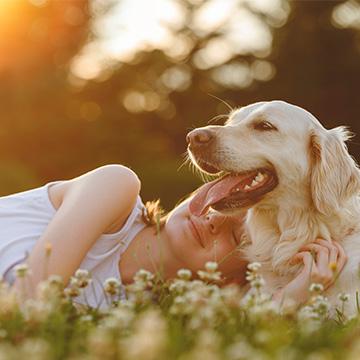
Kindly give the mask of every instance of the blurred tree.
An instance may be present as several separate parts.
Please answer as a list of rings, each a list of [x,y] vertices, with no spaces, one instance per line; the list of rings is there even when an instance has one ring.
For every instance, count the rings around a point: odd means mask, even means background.
[[[171,51],[163,50],[142,51],[136,54],[133,59],[125,63],[121,63],[107,70],[111,75],[107,74],[104,80],[87,84],[78,95],[82,102],[97,103],[101,108],[100,123],[96,129],[98,137],[102,139],[102,151],[95,154],[92,161],[100,163],[110,159],[109,153],[116,161],[131,165],[143,181],[142,192],[145,199],[159,196],[168,209],[181,197],[202,183],[200,176],[193,176],[188,166],[181,166],[186,148],[185,138],[188,131],[196,127],[204,125],[219,112],[228,112],[226,106],[208,94],[217,94],[222,97],[227,85],[220,73],[216,78],[216,70],[220,71],[224,61],[217,62],[218,46],[225,46],[230,29],[225,31],[223,26],[228,22],[226,18],[214,28],[201,30],[195,20],[200,10],[207,5],[206,1],[177,0],[185,14],[182,26],[167,24],[174,35],[174,44]],[[258,48],[243,50],[240,45],[238,50],[230,51],[226,57],[235,58],[235,64],[243,65],[242,71],[250,72],[251,62],[257,59],[255,53],[261,52]],[[245,93],[246,83],[240,81],[230,90],[232,94],[238,94],[240,89]],[[243,11],[243,5],[239,1],[235,11]],[[260,14],[261,18],[276,20],[270,15]],[[235,77],[233,70],[230,80]],[[258,15],[254,9],[254,17]]]
[[[273,30],[273,48],[271,54],[266,60],[275,65],[276,75],[268,82],[255,84],[248,89],[246,99],[252,101],[281,99],[305,108],[314,114],[322,123],[325,127],[329,128],[341,125],[347,125],[356,133],[360,135],[360,108],[358,104],[360,97],[358,88],[360,81],[360,27],[343,27],[339,21],[344,20],[357,11],[357,25],[360,21],[360,1],[291,1],[291,13],[285,26]],[[356,137],[349,147],[351,153],[360,161],[360,139]],[[343,5],[344,11],[338,16],[337,12],[341,11]],[[234,99],[234,95],[228,94],[230,98]]]
[[[212,27],[204,27],[199,14],[211,1],[174,0],[184,10],[184,22],[167,25],[173,35],[173,45],[166,49],[145,48],[126,61],[107,61],[103,71],[92,81],[76,78],[70,69],[82,48],[89,45],[97,35],[91,31],[91,8],[87,0],[48,1],[42,0],[8,0],[13,5],[7,12],[15,15],[0,18],[0,100],[1,112],[0,145],[0,169],[3,179],[0,183],[0,190],[3,194],[18,191],[54,179],[66,179],[106,163],[123,163],[133,168],[142,180],[142,194],[145,199],[160,197],[168,209],[180,198],[201,183],[201,179],[191,174],[187,166],[181,166],[186,148],[185,135],[192,128],[205,125],[213,116],[228,113],[227,106],[208,94],[216,95],[236,107],[260,100],[282,99],[303,106],[316,115],[328,128],[340,124],[348,124],[356,131],[360,130],[356,121],[359,117],[357,84],[359,80],[359,31],[340,25],[335,15],[339,5],[350,3],[343,1],[293,1],[279,0],[280,6],[263,10],[257,1],[238,1],[235,8]],[[262,30],[262,44],[246,44],[246,39],[239,40],[236,29],[243,19],[252,15]]]
[[[350,145],[350,152],[360,161],[360,108],[358,104],[360,99],[359,87],[360,79],[360,34],[359,29],[351,28],[342,28],[336,23],[335,10],[342,4],[350,5],[353,1],[293,1],[291,15],[286,26],[274,32],[274,48],[269,60],[275,64],[277,73],[273,80],[265,85],[264,91],[267,98],[279,98],[294,103],[307,109],[311,112],[328,128],[340,125],[348,125],[358,135]],[[360,2],[356,1],[360,8]]]
[[[71,168],[71,155],[66,153],[74,146],[78,148],[82,140],[81,128],[72,126],[63,115],[64,111],[64,99],[71,95],[67,79],[69,61],[79,50],[88,35],[89,17],[88,0],[47,1],[43,0],[3,0],[0,5],[0,100],[1,112],[0,151],[1,193],[7,193],[24,189],[26,168],[33,175],[29,177],[28,186],[34,186],[34,177],[39,180],[56,173],[55,168]],[[14,161],[18,166],[8,166],[9,161]]]

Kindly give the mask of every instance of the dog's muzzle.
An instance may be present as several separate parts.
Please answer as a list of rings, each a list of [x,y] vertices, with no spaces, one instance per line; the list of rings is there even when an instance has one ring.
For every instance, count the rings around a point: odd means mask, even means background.
[[[187,134],[186,138],[189,148],[191,151],[195,151],[201,149],[205,149],[209,147],[212,143],[213,142],[215,137],[213,131],[206,129],[198,128],[200,129],[195,129],[191,131],[191,132]]]
[[[216,160],[214,159],[214,155],[216,147],[216,134],[214,130],[202,128],[198,128],[193,130],[187,134],[186,139],[188,143],[188,151],[191,155],[196,164],[200,167],[202,171],[212,174],[218,173],[220,171],[216,164]]]

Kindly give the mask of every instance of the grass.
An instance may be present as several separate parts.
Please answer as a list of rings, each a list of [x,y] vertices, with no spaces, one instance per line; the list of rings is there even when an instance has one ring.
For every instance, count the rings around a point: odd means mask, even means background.
[[[49,360],[54,359],[88,360],[97,359],[144,359],[148,360],[177,359],[185,360],[200,359],[228,359],[232,360],[251,359],[307,359],[311,360],[344,359],[358,359],[360,348],[360,330],[358,317],[347,318],[343,310],[347,304],[347,297],[343,295],[334,316],[330,317],[331,307],[317,286],[309,302],[300,308],[296,308],[292,302],[285,303],[279,308],[264,291],[258,266],[251,267],[248,277],[252,279],[252,289],[245,294],[236,286],[219,287],[216,283],[220,275],[214,263],[208,263],[200,274],[201,280],[193,280],[188,270],[180,270],[176,279],[165,283],[149,272],[142,270],[135,276],[133,284],[127,286],[127,300],[121,301],[116,299],[121,289],[116,279],[111,279],[104,284],[104,290],[107,294],[110,306],[101,310],[76,304],[76,294],[91,283],[90,275],[84,270],[78,271],[72,279],[72,291],[65,290],[60,278],[52,276],[38,287],[37,299],[19,302],[3,281],[0,286],[0,360],[5,359]],[[26,269],[22,268],[21,276],[26,277]]]

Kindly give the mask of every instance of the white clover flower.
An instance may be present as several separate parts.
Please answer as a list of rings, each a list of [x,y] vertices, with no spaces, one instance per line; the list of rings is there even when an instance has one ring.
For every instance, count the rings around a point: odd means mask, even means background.
[[[104,291],[110,295],[114,295],[118,294],[120,289],[121,285],[120,281],[117,278],[113,277],[109,277],[111,278],[106,279],[104,283]]]
[[[29,268],[27,264],[23,263],[21,264],[19,264],[14,267],[14,270],[17,278],[22,278],[26,277],[29,271]]]
[[[52,275],[49,279],[41,282],[37,285],[36,290],[36,294],[38,298],[42,301],[46,302],[51,303],[54,305],[61,299],[63,298],[63,294],[64,286],[61,278],[55,275]]]
[[[198,291],[194,290],[193,291],[189,291],[184,295],[188,302],[193,303],[198,303],[202,302],[202,297],[200,293]]]
[[[54,285],[63,286],[63,280],[61,276],[59,275],[53,274],[49,276],[47,280],[50,284]]]
[[[338,294],[338,299],[343,302],[346,302],[350,300],[350,294],[346,293],[342,293]]]
[[[258,289],[264,286],[265,284],[265,282],[263,278],[259,276],[257,277],[251,281],[251,287],[253,287]]]
[[[79,280],[76,278],[72,276],[71,278],[70,276],[69,286],[74,287],[79,287]]]
[[[318,283],[312,283],[309,288],[309,291],[312,293],[320,293],[324,291],[324,286],[322,284]]]
[[[139,269],[134,276],[134,280],[137,281],[142,281],[146,282],[151,281],[154,279],[154,275],[151,272],[144,269]]]
[[[325,301],[322,301],[317,304],[316,309],[319,313],[324,314],[325,314],[329,311],[330,307],[330,304],[329,303]]]
[[[177,272],[177,277],[182,280],[190,280],[192,276],[192,272],[190,270],[186,269],[179,269]]]
[[[132,309],[131,309],[127,307],[122,307],[118,308],[114,308],[111,312],[111,317],[112,317],[116,320],[117,326],[117,327],[121,329],[125,329],[129,327],[135,317],[135,314]]]
[[[187,283],[185,280],[177,279],[170,284],[169,289],[170,292],[181,293],[182,293],[186,290],[187,284]]]
[[[182,296],[178,296],[176,297],[175,297],[173,302],[175,303],[173,304],[182,305],[187,303],[186,299]]]
[[[134,324],[134,332],[122,342],[122,349],[125,359],[139,359],[156,360],[162,357],[162,353],[166,346],[167,334],[167,325],[166,321],[160,312],[155,310],[149,310],[144,312],[138,316]]]
[[[221,280],[221,273],[219,272],[210,272],[212,273],[205,271],[199,270],[197,273],[201,280],[206,281],[217,281]]]
[[[258,262],[251,262],[253,263],[249,263],[247,266],[248,270],[253,271],[251,272],[256,272],[261,268],[261,264]]]
[[[256,278],[257,274],[253,272],[247,271],[246,274],[246,279],[249,283],[250,282]]]
[[[74,279],[76,280],[73,280],[79,288],[83,288],[87,287],[90,283],[92,281],[89,273],[88,270],[84,269],[79,269],[75,272]]]
[[[72,298],[76,297],[80,295],[80,289],[78,287],[74,286],[70,286],[64,290],[64,293],[67,298]]]
[[[37,301],[33,299],[27,299],[24,304],[23,309],[23,313],[25,320],[34,323],[38,323],[45,322],[50,314],[52,309],[49,303],[45,301]]]
[[[312,304],[311,305],[313,311],[320,315],[323,318],[328,315],[328,313],[330,309],[330,304],[327,298],[321,295],[317,295],[311,299]]]
[[[187,312],[190,308],[188,305],[189,302],[185,297],[181,296],[176,296],[173,301],[173,303],[170,308],[170,314],[175,315],[179,315],[179,314],[183,315],[187,314]]]
[[[130,292],[135,294],[138,293],[144,293],[142,292],[146,291],[146,283],[138,281],[139,282],[134,282],[126,286],[126,289]]]
[[[88,271],[89,270],[83,269],[77,269],[75,273],[75,277],[78,278],[89,278],[90,276],[90,275]]]
[[[218,268],[218,266],[217,262],[212,261],[208,261],[207,263],[206,261],[205,267],[206,271],[210,272],[211,273],[215,272]]]
[[[105,286],[118,287],[121,285],[119,280],[118,279],[114,277],[109,277],[111,278],[107,278],[104,283]]]
[[[319,320],[319,314],[315,312],[313,307],[308,305],[303,307],[302,307],[298,313],[298,318],[300,321],[300,323],[305,320]]]

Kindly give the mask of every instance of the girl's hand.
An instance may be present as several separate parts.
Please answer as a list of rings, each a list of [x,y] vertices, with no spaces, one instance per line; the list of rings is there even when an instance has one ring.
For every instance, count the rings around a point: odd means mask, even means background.
[[[347,257],[342,247],[336,242],[330,242],[322,239],[318,239],[313,243],[309,244],[300,249],[300,251],[289,261],[293,264],[302,262],[305,265],[300,270],[292,281],[274,294],[274,299],[278,301],[289,297],[299,303],[305,302],[309,296],[309,286],[313,283],[319,283],[323,285],[325,289],[329,288],[334,282],[346,263]]]

